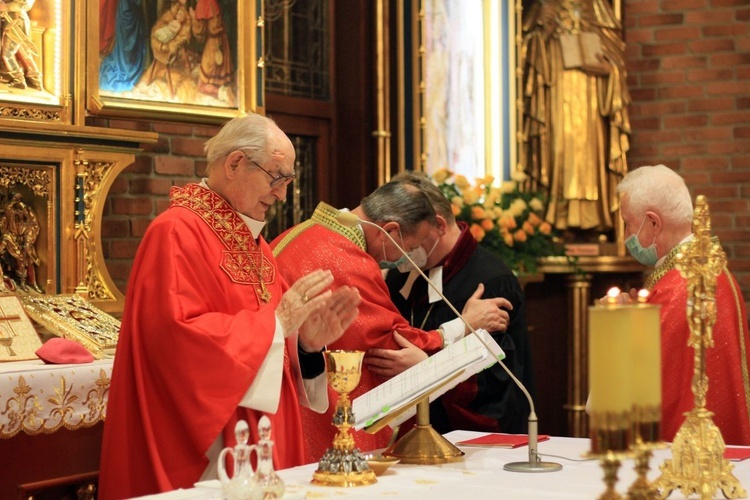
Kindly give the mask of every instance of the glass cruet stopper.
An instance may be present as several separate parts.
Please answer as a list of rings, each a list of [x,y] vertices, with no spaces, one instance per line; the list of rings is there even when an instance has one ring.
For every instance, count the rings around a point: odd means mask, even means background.
[[[241,475],[248,471],[252,474],[252,469],[250,463],[250,455],[252,448],[248,443],[250,434],[249,427],[246,421],[240,419],[235,426],[235,436],[237,444],[234,449],[235,469],[235,475]]]
[[[271,423],[269,418],[265,415],[261,417],[258,426],[258,430],[259,440],[256,446],[256,450],[258,457],[258,461],[256,469],[255,477],[257,485],[263,492],[263,499],[279,499],[283,497],[285,489],[284,483],[274,470],[272,449],[274,444],[270,438],[271,434]]]

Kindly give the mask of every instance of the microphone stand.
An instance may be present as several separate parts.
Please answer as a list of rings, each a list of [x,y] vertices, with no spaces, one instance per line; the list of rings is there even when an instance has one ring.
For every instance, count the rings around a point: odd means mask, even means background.
[[[514,472],[554,472],[562,469],[562,465],[554,462],[543,462],[539,460],[538,449],[538,420],[532,398],[525,387],[501,360],[500,356],[465,319],[421,269],[387,231],[377,224],[362,219],[350,212],[339,212],[337,219],[340,224],[350,227],[358,224],[366,224],[376,228],[384,234],[411,264],[448,306],[464,323],[470,331],[474,335],[521,390],[525,396],[530,406],[530,413],[528,423],[528,456],[529,460],[525,462],[512,462],[505,465],[503,469]]]

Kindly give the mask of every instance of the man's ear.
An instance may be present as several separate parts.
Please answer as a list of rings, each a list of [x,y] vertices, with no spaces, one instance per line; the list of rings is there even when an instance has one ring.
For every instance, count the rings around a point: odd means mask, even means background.
[[[399,223],[392,221],[388,221],[390,222],[387,222],[382,226],[385,231],[389,233],[392,231],[397,231],[400,227]]]
[[[437,226],[439,237],[441,237],[445,235],[447,231],[447,221],[443,216],[436,214],[437,224]]]
[[[658,213],[651,211],[646,211],[645,215],[649,218],[649,222],[647,222],[652,224],[654,233],[658,235],[662,232],[663,227],[663,223],[662,219]]]
[[[223,165],[223,169],[225,174],[228,178],[233,178],[237,171],[239,164],[243,157],[243,154],[239,151],[234,151],[225,158]]]

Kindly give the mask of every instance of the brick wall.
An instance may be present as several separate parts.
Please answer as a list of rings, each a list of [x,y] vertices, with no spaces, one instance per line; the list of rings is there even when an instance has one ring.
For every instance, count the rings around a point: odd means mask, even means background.
[[[627,46],[627,72],[633,103],[630,109],[632,133],[629,160],[630,168],[661,163],[673,168],[685,178],[694,197],[700,194],[707,196],[711,212],[713,233],[719,237],[727,254],[729,268],[738,279],[746,303],[750,310],[750,2],[745,0],[625,0],[625,39]]]
[[[218,127],[164,122],[148,123],[112,120],[109,125],[116,128],[147,130],[159,133],[159,139],[156,143],[143,145],[144,151],[136,156],[136,161],[124,170],[111,186],[104,210],[102,230],[102,249],[111,277],[121,291],[126,292],[128,278],[139,243],[152,219],[167,208],[170,188],[199,180],[205,171],[206,163],[203,148],[206,141],[218,131]]]
[[[747,0],[624,0],[628,74],[633,103],[631,107],[632,147],[629,158],[630,167],[662,163],[673,168],[686,178],[693,195],[703,194],[708,197],[713,218],[713,229],[723,242],[731,269],[739,281],[745,300],[750,301],[750,8]],[[159,141],[146,149],[112,186],[105,210],[103,249],[109,270],[116,284],[124,291],[137,246],[150,220],[166,207],[169,187],[197,179],[205,168],[202,152],[203,142],[215,132],[216,128],[175,123],[146,124],[113,120],[112,127],[148,129],[161,133]]]

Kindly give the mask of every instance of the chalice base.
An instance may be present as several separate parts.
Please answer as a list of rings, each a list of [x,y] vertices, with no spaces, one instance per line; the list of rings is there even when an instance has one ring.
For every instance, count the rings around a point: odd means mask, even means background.
[[[313,475],[312,483],[318,485],[324,486],[347,487],[353,487],[369,485],[377,482],[375,474],[372,470],[367,470],[359,472],[355,471],[346,473],[344,472],[335,472],[316,470]]]

